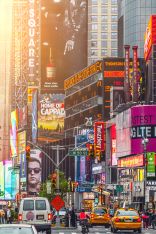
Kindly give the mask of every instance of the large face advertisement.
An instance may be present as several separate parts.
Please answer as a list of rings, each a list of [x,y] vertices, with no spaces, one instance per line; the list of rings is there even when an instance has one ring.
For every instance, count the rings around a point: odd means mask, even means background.
[[[61,138],[64,131],[64,119],[65,115],[64,106],[64,94],[40,94],[38,100],[38,140],[43,141],[48,141],[59,139]]]
[[[63,81],[70,76],[87,66],[87,4],[87,0],[76,0],[60,1],[42,0],[41,3],[41,84],[42,92],[53,91],[57,90],[58,91],[63,89]]]
[[[144,151],[144,147],[142,143],[143,138],[147,138],[149,140],[146,146],[147,153],[148,152],[156,152],[156,106],[152,105],[144,105],[146,106],[139,105],[141,106],[136,106],[131,108],[131,116],[132,114],[131,123],[131,144],[132,150],[131,154],[136,154],[141,153]]]
[[[28,193],[31,195],[36,195],[34,194],[39,193],[41,185],[41,168],[42,170],[41,161],[41,155],[42,155],[40,150],[31,150],[30,155],[30,159],[28,165]]]
[[[18,114],[17,116],[17,111],[15,110],[16,111],[12,111],[11,114],[11,120],[10,135],[10,151],[11,157],[16,157],[17,155],[17,120]]]

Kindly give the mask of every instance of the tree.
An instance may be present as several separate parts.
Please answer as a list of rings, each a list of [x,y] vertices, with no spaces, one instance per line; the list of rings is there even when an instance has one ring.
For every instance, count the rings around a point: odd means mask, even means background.
[[[56,195],[56,189],[52,187],[52,175],[53,173],[49,175],[47,180],[45,180],[47,181],[41,184],[41,189],[39,193],[39,196],[43,197],[47,197],[50,202],[52,198],[53,199]],[[62,198],[63,199],[65,198],[66,194],[68,191],[68,182],[66,178],[65,177],[64,172],[59,171],[59,183],[60,195]],[[51,183],[51,194],[48,194],[47,191],[47,182]]]

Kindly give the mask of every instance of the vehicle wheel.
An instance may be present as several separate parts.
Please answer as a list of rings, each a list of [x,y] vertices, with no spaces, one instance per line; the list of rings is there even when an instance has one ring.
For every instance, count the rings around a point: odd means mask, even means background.
[[[105,224],[105,228],[109,228],[110,226],[110,224]]]
[[[51,229],[50,229],[46,231],[46,234],[51,234]]]
[[[142,228],[138,229],[138,233],[142,233],[142,229],[140,229]]]
[[[111,232],[113,232],[113,229],[111,225]]]
[[[152,224],[154,231],[156,228],[156,224],[154,222],[153,225]]]

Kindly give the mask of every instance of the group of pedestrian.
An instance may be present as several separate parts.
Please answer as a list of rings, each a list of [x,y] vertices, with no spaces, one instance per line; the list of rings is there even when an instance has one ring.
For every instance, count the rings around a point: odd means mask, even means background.
[[[152,226],[153,219],[154,221],[156,218],[156,214],[154,210],[152,209],[148,209],[146,210],[142,210],[144,211],[140,212],[140,215],[142,219],[143,224],[143,228],[147,229]]]
[[[11,225],[12,221],[11,212],[10,208],[4,207],[3,211],[1,211],[0,216],[0,223],[3,224],[10,223]]]

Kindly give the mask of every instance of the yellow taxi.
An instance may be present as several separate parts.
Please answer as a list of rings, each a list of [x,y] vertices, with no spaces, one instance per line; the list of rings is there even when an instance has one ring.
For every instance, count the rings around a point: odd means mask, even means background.
[[[110,225],[110,216],[108,212],[108,209],[104,207],[102,207],[96,206],[98,207],[94,207],[91,212],[89,222],[91,226],[98,225],[104,225],[105,227],[109,227]]]
[[[138,231],[140,234],[142,230],[141,227],[142,226],[141,219],[138,213],[135,209],[123,208],[120,209],[117,209],[114,215],[111,220],[111,232],[115,233],[116,232],[119,230],[131,230]]]

